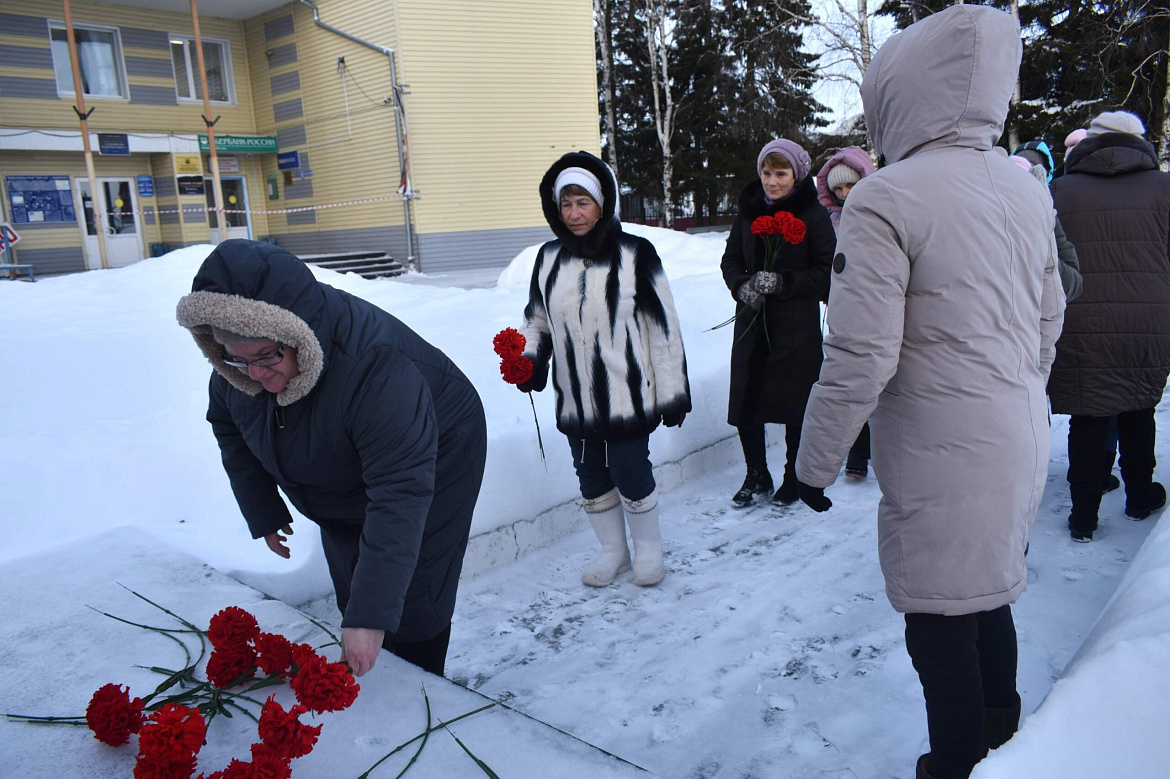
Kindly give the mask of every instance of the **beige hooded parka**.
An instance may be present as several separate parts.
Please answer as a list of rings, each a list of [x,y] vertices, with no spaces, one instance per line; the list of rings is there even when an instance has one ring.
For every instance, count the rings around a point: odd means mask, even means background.
[[[855,186],[843,210],[832,279],[824,365],[807,407],[797,467],[799,480],[822,488],[834,483],[845,454],[867,418],[871,423],[874,469],[883,495],[878,509],[879,553],[889,599],[897,611],[955,615],[985,611],[1016,601],[1027,583],[1023,549],[1045,485],[1050,437],[1044,389],[1063,320],[1064,297],[1057,274],[1053,208],[1048,196],[1011,162],[991,149],[1002,132],[1021,57],[1020,31],[1012,16],[987,7],[961,5],[933,15],[892,38],[877,52],[861,88],[868,127],[887,166]]]

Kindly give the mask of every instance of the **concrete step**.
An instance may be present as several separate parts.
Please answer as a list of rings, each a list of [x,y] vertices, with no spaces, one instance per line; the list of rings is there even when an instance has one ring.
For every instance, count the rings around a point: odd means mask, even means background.
[[[313,255],[301,256],[304,261],[340,272],[357,274],[365,278],[389,278],[404,274],[407,270],[401,263],[383,252],[373,250],[366,252],[352,252],[323,255]]]

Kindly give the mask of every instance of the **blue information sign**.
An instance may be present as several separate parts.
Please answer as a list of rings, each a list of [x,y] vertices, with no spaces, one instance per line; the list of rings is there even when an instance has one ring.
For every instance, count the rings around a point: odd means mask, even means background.
[[[127,134],[99,133],[97,135],[100,155],[111,155],[126,156],[130,154],[129,143]]]
[[[283,170],[288,170],[300,168],[300,159],[298,151],[291,151],[279,152],[277,155],[278,169]]]
[[[137,185],[137,191],[139,196],[155,196],[154,188],[153,177],[149,175],[139,175],[136,177]]]
[[[6,176],[5,179],[12,224],[27,224],[77,222],[77,217],[70,182],[70,177],[66,175],[47,175],[43,176]]]

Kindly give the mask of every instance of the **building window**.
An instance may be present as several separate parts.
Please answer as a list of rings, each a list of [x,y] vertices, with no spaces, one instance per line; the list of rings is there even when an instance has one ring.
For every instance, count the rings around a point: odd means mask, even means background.
[[[204,38],[202,42],[209,97],[212,102],[234,103],[234,94],[229,42]],[[202,86],[198,71],[198,56],[193,38],[171,34],[170,45],[179,101],[203,101]]]
[[[120,40],[117,29],[74,25],[77,48],[78,61],[84,93],[88,97],[125,98],[127,92]],[[50,22],[51,49],[58,92],[59,96],[71,96],[75,94],[66,28],[63,23]]]

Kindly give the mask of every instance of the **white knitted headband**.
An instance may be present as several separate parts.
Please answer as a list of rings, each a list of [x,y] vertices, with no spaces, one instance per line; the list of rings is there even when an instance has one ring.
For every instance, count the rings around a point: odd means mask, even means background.
[[[587,191],[600,206],[604,208],[604,199],[600,182],[598,178],[587,170],[580,167],[568,167],[559,173],[554,183],[554,198],[559,204],[562,190],[569,185],[578,185]]]

